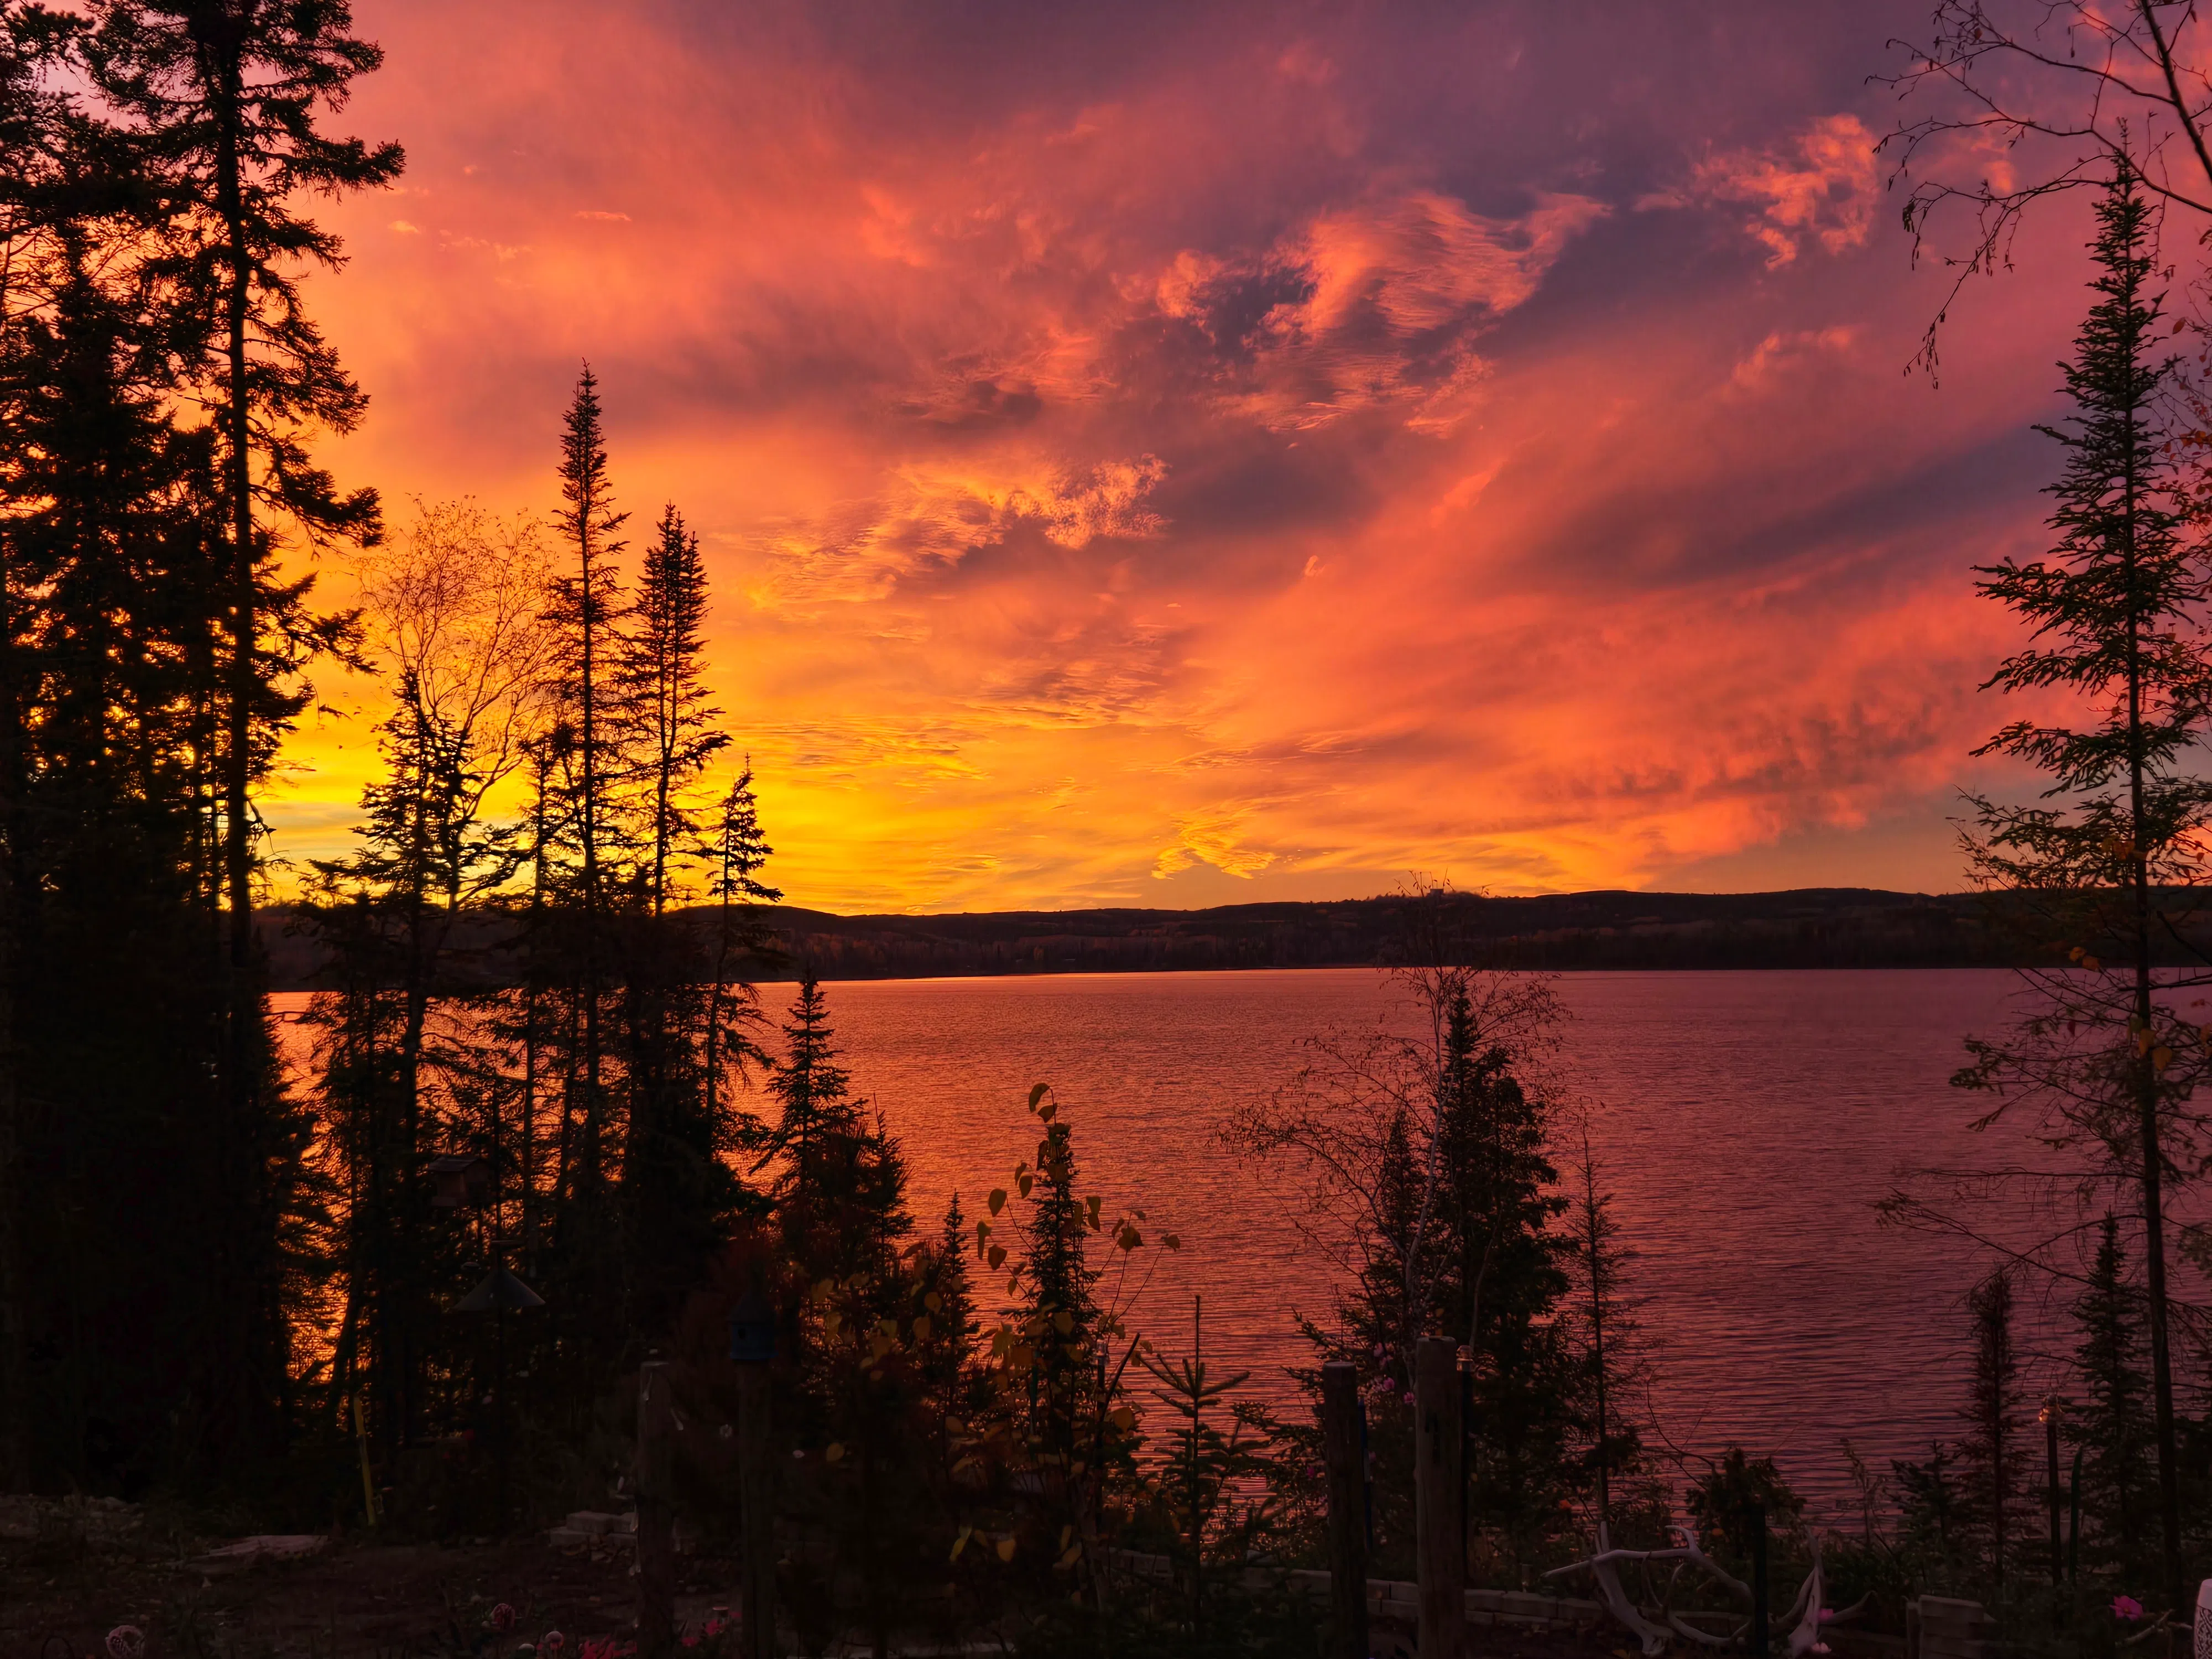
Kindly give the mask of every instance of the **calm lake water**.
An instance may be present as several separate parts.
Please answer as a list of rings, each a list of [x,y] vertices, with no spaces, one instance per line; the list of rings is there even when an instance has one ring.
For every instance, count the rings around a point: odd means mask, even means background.
[[[1965,1033],[1992,1030],[2016,983],[2007,973],[1967,970],[1577,974],[1556,981],[1571,1019],[1564,1057],[1570,1087],[1597,1105],[1596,1137],[1649,1332],[1662,1342],[1652,1413],[1665,1437],[1688,1451],[1714,1453],[1731,1441],[1776,1455],[1791,1480],[1836,1519],[1856,1510],[1841,1443],[1847,1437],[1876,1469],[1953,1433],[1965,1382],[1962,1303],[1977,1263],[1962,1243],[1879,1227],[1873,1208],[1902,1165],[1981,1163],[2022,1156],[2018,1142],[1969,1132],[1967,1103],[1948,1085]],[[971,1213],[1037,1142],[1025,1104],[1031,1084],[1051,1083],[1076,1133],[1082,1190],[1148,1211],[1152,1233],[1178,1231],[1181,1254],[1148,1249],[1135,1323],[1171,1350],[1187,1348],[1194,1295],[1203,1295],[1207,1356],[1251,1371],[1254,1391],[1284,1397],[1283,1367],[1307,1358],[1293,1316],[1328,1316],[1336,1273],[1302,1237],[1294,1206],[1223,1148],[1217,1132],[1232,1103],[1277,1087],[1301,1065],[1304,1039],[1406,1018],[1394,988],[1369,969],[839,982],[827,988],[844,1063],[906,1146],[917,1222],[933,1228],[956,1190]],[[792,988],[769,986],[763,998],[779,1012]]]

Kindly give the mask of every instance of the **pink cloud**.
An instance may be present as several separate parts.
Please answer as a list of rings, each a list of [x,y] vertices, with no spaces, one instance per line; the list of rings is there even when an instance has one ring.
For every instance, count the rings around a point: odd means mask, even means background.
[[[1679,206],[1697,199],[1746,204],[1758,210],[1744,228],[1769,249],[1769,268],[1792,263],[1808,240],[1832,254],[1862,246],[1869,234],[1879,189],[1876,139],[1856,114],[1846,112],[1820,118],[1778,145],[1723,152],[1699,161],[1685,189],[1653,193],[1638,204],[1645,207]]]

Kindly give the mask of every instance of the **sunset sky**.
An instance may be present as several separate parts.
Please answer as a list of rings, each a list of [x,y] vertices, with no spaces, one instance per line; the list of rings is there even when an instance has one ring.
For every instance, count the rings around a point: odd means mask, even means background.
[[[2011,636],[1968,567],[2040,544],[2057,368],[2085,303],[2081,210],[2063,206],[2030,229],[2016,273],[1970,287],[1944,335],[1941,385],[1905,372],[1948,279],[1912,262],[1875,140],[1896,121],[1887,38],[1926,33],[1927,2],[1675,6],[916,3],[623,5],[363,0],[356,21],[389,56],[336,125],[408,149],[401,187],[320,210],[352,254],[313,301],[374,402],[363,429],[325,451],[347,482],[377,484],[397,529],[423,500],[471,495],[501,514],[551,510],[556,425],[582,358],[600,375],[615,481],[636,538],[672,499],[701,531],[715,587],[714,684],[757,770],[778,881],[793,902],[841,910],[1194,904],[1372,894],[1419,872],[1497,890],[1958,885],[1950,817],[2000,706],[1974,690]],[[374,687],[334,678],[296,742],[270,812],[281,857],[336,851],[369,765]]]

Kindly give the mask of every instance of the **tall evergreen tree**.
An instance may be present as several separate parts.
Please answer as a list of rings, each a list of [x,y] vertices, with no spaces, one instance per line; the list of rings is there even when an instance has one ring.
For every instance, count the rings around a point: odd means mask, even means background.
[[[772,935],[751,914],[752,905],[781,900],[781,891],[759,880],[758,873],[772,854],[761,827],[750,760],[720,802],[709,838],[702,842],[696,854],[711,868],[710,892],[716,907],[711,957],[704,1056],[708,1115],[719,1125],[724,1119],[722,1096],[726,1071],[757,1055],[749,1033],[758,1017],[757,1000],[751,986],[734,975],[743,963],[774,960],[779,953]]]
[[[337,196],[387,185],[404,164],[398,146],[328,137],[322,122],[345,105],[354,81],[381,63],[379,49],[353,35],[348,7],[270,0],[95,0],[78,59],[108,121],[130,131],[133,154],[162,204],[136,280],[158,307],[147,343],[167,354],[176,385],[209,411],[220,458],[212,477],[228,539],[217,780],[227,945],[222,960],[226,1005],[218,1065],[222,1103],[204,1131],[222,1164],[202,1237],[207,1300],[199,1394],[218,1437],[266,1445],[276,1438],[266,1404],[283,1394],[283,1321],[267,1288],[281,1277],[282,1195],[272,1187],[270,1125],[283,1119],[253,923],[257,783],[270,764],[275,733],[306,701],[295,676],[302,654],[340,643],[342,629],[305,622],[306,581],[287,582],[277,574],[287,526],[310,542],[375,539],[380,514],[374,490],[341,492],[305,447],[314,430],[348,431],[359,422],[366,400],[314,324],[299,284],[302,268],[340,264],[339,240],[293,209],[301,192]]]
[[[806,1249],[823,1224],[825,1209],[834,1200],[833,1171],[836,1140],[859,1127],[859,1107],[850,1096],[848,1075],[836,1065],[834,1036],[820,982],[810,975],[801,981],[783,1030],[787,1051],[769,1078],[768,1088],[778,1103],[779,1116],[766,1138],[764,1163],[780,1157],[784,1165],[775,1192],[787,1233],[794,1248]]]
[[[1077,1165],[1070,1127],[1055,1116],[1041,1141],[1022,1224],[1023,1254],[1020,1269],[1020,1328],[1032,1358],[1028,1374],[1031,1441],[1041,1462],[1065,1475],[1088,1438],[1091,1420],[1099,1404],[1096,1376],[1102,1316],[1095,1291],[1102,1271],[1090,1263],[1085,1240],[1093,1221],[1091,1209],[1076,1191]]]
[[[927,1330],[921,1340],[923,1371],[939,1419],[966,1420],[975,1409],[974,1377],[970,1364],[976,1317],[967,1261],[967,1226],[957,1192],[949,1204],[938,1239],[917,1278],[922,1293]]]
[[[572,859],[574,937],[568,941],[576,975],[574,1017],[580,1029],[579,1072],[566,1112],[576,1122],[573,1183],[580,1220],[599,1207],[605,1182],[609,1105],[602,1020],[611,948],[610,923],[617,878],[609,867],[616,853],[631,845],[618,793],[631,779],[632,708],[618,680],[619,630],[627,609],[617,561],[625,544],[616,536],[629,515],[615,511],[596,379],[586,364],[563,422],[559,471],[563,507],[555,520],[570,562],[556,580],[549,621],[555,630],[564,796],[554,835]]]
[[[1431,1220],[1439,1258],[1431,1295],[1437,1329],[1463,1338],[1474,1360],[1475,1419],[1471,1510],[1523,1553],[1534,1550],[1557,1519],[1583,1394],[1559,1316],[1568,1291],[1573,1240],[1554,1225],[1569,1206],[1547,1152],[1549,1103],[1524,1088],[1504,1048],[1486,1038],[1463,982],[1449,994],[1440,1109],[1438,1195]]]
[[[2092,1564],[2121,1575],[2133,1574],[2148,1564],[2147,1547],[2156,1505],[2154,1435],[2144,1364],[2139,1291],[2129,1282],[2118,1218],[2105,1217],[2085,1288],[2073,1309],[2079,1336],[2073,1359],[2085,1399],[2062,1420],[2068,1436],[2082,1456],[2080,1501],[2091,1526]]]
[[[2075,416],[2046,431],[2066,452],[2051,522],[2060,539],[2043,558],[1982,568],[1980,588],[2028,625],[2031,643],[2002,662],[1989,685],[2011,693],[2065,692],[2090,718],[2080,726],[2014,720],[1978,751],[2025,760],[2051,779],[2043,805],[2019,808],[1978,798],[1970,852],[1984,884],[2017,896],[2039,940],[2074,939],[2075,971],[2033,974],[2041,1002],[2007,1037],[1970,1043],[1974,1060],[1956,1081],[2001,1097],[1982,1121],[1999,1121],[2017,1098],[2039,1113],[2038,1138],[2095,1155],[2110,1192],[2139,1219],[2159,1472],[2164,1589],[2172,1606],[2183,1607],[2179,1490],[2165,1224],[2172,1182],[2202,1168],[2205,1115],[2191,1102],[2206,1066],[2176,1005],[2177,994],[2206,976],[2154,977],[2159,943],[2195,902],[2185,891],[2205,874],[2203,835],[2212,791],[2192,768],[2212,697],[2204,621],[2208,574],[2184,523],[2175,456],[2159,412],[2172,362],[2158,354],[2166,335],[2150,209],[2124,163],[2098,210],[2094,303],[2063,373]]]
[[[645,763],[650,769],[649,836],[651,867],[647,884],[654,915],[663,913],[671,893],[674,865],[697,835],[684,792],[729,743],[729,734],[714,726],[720,712],[710,705],[703,678],[704,644],[702,630],[708,608],[707,582],[697,539],[672,503],[665,507],[646,554],[626,647],[628,689],[644,724]]]
[[[2002,1595],[2021,1510],[2022,1417],[2019,1378],[2020,1363],[2014,1328],[2014,1292],[2009,1273],[2001,1269],[1987,1276],[1969,1295],[1968,1309],[1973,1346],[1973,1367],[1967,1404],[1960,1414],[1964,1430],[1958,1444],[1969,1527],[1984,1548],[1984,1566]]]

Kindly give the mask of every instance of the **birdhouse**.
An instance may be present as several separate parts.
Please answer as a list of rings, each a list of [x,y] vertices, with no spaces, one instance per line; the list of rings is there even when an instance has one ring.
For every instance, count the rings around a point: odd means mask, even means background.
[[[449,1154],[433,1158],[428,1166],[434,1185],[432,1206],[444,1209],[482,1206],[489,1200],[493,1169],[489,1160],[479,1156],[465,1154]]]
[[[730,1359],[743,1364],[766,1364],[774,1359],[775,1351],[776,1320],[775,1310],[768,1297],[756,1286],[740,1298],[730,1316]]]

